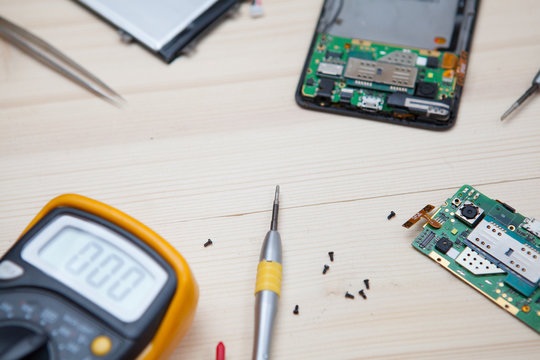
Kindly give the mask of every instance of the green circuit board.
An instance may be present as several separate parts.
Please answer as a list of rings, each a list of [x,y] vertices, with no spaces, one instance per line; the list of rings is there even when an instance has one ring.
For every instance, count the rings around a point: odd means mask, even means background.
[[[423,230],[411,245],[429,257],[493,301],[502,308],[535,330],[540,334],[540,221],[520,215],[510,206],[497,200],[489,198],[468,185],[464,185],[458,192],[441,206],[430,219],[434,224],[426,223]],[[410,227],[411,223],[407,222],[403,226]]]
[[[339,37],[326,33],[319,33],[316,38],[302,86],[302,96],[322,106],[339,107],[374,113],[386,114],[404,118],[418,115],[443,121],[449,118],[455,94],[456,86],[461,85],[464,77],[460,70],[465,68],[466,53],[458,55],[452,52],[401,47],[364,40]]]

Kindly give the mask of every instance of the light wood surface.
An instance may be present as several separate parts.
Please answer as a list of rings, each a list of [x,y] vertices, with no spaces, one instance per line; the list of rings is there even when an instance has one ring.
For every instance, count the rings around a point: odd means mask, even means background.
[[[426,203],[440,204],[466,182],[492,197],[506,201],[525,215],[540,217],[540,95],[532,99],[510,119],[502,124],[498,118],[527,88],[540,63],[540,2],[491,0],[481,4],[458,122],[449,132],[434,132],[303,110],[295,104],[294,93],[322,2],[310,0],[266,0],[264,18],[252,20],[245,4],[237,15],[221,25],[199,44],[194,54],[166,65],[138,46],[121,44],[114,30],[71,0],[0,0],[0,14],[46,39],[104,80],[127,99],[127,105],[120,110],[92,95],[0,40],[0,255],[8,249],[36,213],[50,198],[63,193],[78,193],[103,201],[141,220],[174,245],[188,260],[199,282],[201,294],[195,322],[172,359],[214,359],[217,342],[224,341],[228,359],[249,359],[252,347],[255,274],[261,242],[268,228],[274,185],[282,185],[280,225],[284,249],[284,282],[273,342],[273,359],[539,359],[540,336],[410,246],[420,227],[407,231],[400,225]],[[362,288],[364,277],[372,280],[367,300],[345,300],[344,293]],[[326,277],[320,273],[332,249],[336,259]],[[391,209],[398,214],[392,221],[385,219]],[[295,304],[300,305],[300,316],[291,314]],[[202,248],[208,237],[215,245]]]

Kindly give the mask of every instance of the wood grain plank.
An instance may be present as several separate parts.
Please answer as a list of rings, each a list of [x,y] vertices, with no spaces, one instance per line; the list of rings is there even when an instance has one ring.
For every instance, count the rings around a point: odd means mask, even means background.
[[[245,4],[237,16],[222,24],[198,46],[195,53],[166,66],[137,45],[123,45],[111,28],[72,1],[0,0],[0,14],[45,38],[99,76],[128,99],[126,106],[118,110],[0,41],[0,229],[0,254],[4,253],[35,214],[52,197],[70,191],[93,197],[125,211],[160,233],[188,259],[201,286],[201,300],[194,325],[172,359],[212,359],[218,341],[226,342],[228,358],[249,358],[251,352],[255,269],[262,239],[268,227],[273,186],[282,185],[282,207],[280,223],[285,249],[285,274],[273,350],[273,359],[442,359],[447,358],[536,359],[539,350],[538,335],[410,247],[418,229],[406,231],[399,225],[427,202],[439,204],[466,182],[490,196],[505,200],[525,215],[540,216],[540,127],[538,98],[532,99],[507,122],[501,124],[498,117],[526,89],[538,67],[540,52],[537,0],[482,2],[458,121],[451,131],[432,132],[303,110],[294,103],[294,92],[322,1],[265,1],[265,17],[253,21]],[[359,290],[365,277],[373,280],[367,301],[343,299],[343,292]],[[325,278],[320,274],[329,250],[336,251],[336,259]],[[390,222],[385,219],[390,209],[399,215]],[[214,247],[202,248],[207,238],[214,239]],[[300,304],[300,316],[291,315],[295,304]]]

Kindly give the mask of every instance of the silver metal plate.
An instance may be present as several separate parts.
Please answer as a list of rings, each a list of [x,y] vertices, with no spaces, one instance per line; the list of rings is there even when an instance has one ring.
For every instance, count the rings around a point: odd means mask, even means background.
[[[336,64],[321,62],[318,67],[317,72],[319,74],[329,75],[334,76],[341,76],[343,72],[344,66],[339,64]]]
[[[403,51],[394,51],[378,59],[379,62],[383,62],[393,64],[407,66],[414,66],[418,57],[416,53]],[[427,57],[426,60],[427,62]]]
[[[480,254],[468,247],[466,247],[456,259],[457,263],[462,266],[475,275],[485,275],[492,274],[505,273],[505,271],[499,268],[494,264],[480,255]]]
[[[170,41],[179,33],[185,29],[198,17],[219,0],[156,0],[152,1],[142,0],[77,0],[103,17],[153,50],[157,51]]]
[[[417,68],[413,67],[403,66],[362,59],[351,57],[348,61],[344,77],[352,79],[378,83],[400,87],[414,88],[417,75]]]
[[[406,108],[407,107],[412,110],[416,110],[425,112],[428,117],[434,115],[438,116],[442,118],[449,116],[450,109],[449,105],[439,101],[429,100],[420,98],[412,97],[407,97],[404,104]]]
[[[424,49],[447,48],[451,43],[459,0],[328,0],[325,13],[319,31],[326,31],[333,35],[349,38],[354,38],[411,47]],[[445,38],[447,42],[443,45],[435,43],[435,37]]]
[[[506,230],[496,223],[492,221],[488,221],[483,219],[469,235],[467,239],[475,246],[501,262],[514,272],[532,282],[537,283],[540,279],[540,253],[528,245],[520,242],[508,235]]]

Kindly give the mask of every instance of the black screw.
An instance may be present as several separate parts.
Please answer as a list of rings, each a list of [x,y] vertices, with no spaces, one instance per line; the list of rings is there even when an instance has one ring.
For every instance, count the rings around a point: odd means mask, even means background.
[[[324,265],[324,267],[322,273],[322,274],[326,274],[330,267],[328,265]]]
[[[396,216],[396,213],[393,211],[391,211],[389,215],[387,217],[388,221],[389,220],[395,216]]]
[[[299,305],[295,305],[295,307],[293,311],[294,316],[295,315],[298,315],[299,313]]]
[[[353,296],[355,295],[349,294],[351,293],[347,292],[346,291],[345,298],[352,299],[356,298]]]
[[[370,289],[369,280],[370,279],[364,279],[364,283],[366,287],[367,291],[368,290]]]
[[[211,239],[207,239],[209,240],[204,244],[204,247],[207,247],[213,244],[212,240]]]
[[[364,290],[360,290],[359,293],[360,296],[362,296],[362,298],[367,299],[367,297],[364,292]]]
[[[332,263],[334,260],[334,252],[332,251],[331,250],[328,254],[331,261]]]

